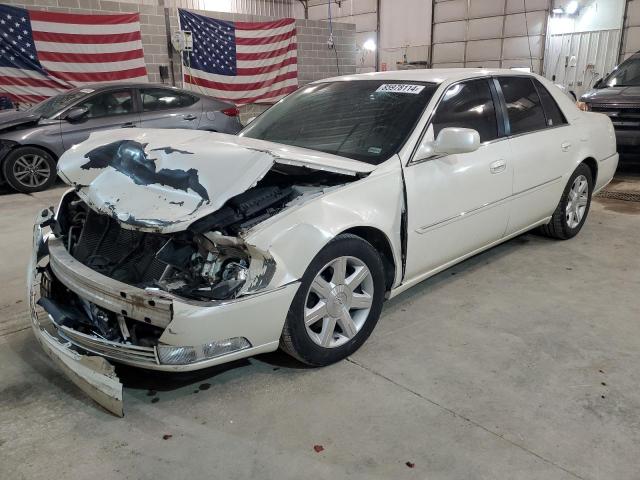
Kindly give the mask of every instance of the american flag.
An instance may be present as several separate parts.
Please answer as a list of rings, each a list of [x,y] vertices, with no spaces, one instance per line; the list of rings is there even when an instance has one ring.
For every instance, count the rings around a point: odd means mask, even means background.
[[[75,14],[29,10],[0,4],[0,91],[20,102],[35,103],[67,89],[86,84],[119,81],[147,81],[147,74],[142,47],[139,19],[139,14],[93,15]]]
[[[180,29],[192,32],[193,44],[193,51],[183,55],[183,84],[193,90],[240,105],[259,102],[272,103],[297,89],[297,52],[295,20],[290,18],[269,22],[228,22],[201,15],[179,8]]]

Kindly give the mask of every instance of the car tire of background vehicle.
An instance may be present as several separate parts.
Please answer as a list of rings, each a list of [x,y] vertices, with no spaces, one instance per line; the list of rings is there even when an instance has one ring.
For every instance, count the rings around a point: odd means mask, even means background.
[[[571,176],[564,190],[560,201],[555,211],[549,224],[541,226],[538,230],[544,235],[553,238],[564,240],[574,237],[581,229],[587,217],[590,207],[593,185],[593,180],[591,170],[586,164],[582,163],[576,169]]]
[[[385,294],[384,266],[378,253],[370,243],[355,235],[343,234],[338,236],[323,248],[311,262],[304,274],[287,316],[280,341],[281,348],[305,364],[316,366],[325,366],[343,359],[357,350],[371,334],[380,316]]]
[[[45,190],[55,183],[56,177],[56,162],[48,152],[36,147],[19,147],[9,153],[2,164],[4,178],[11,187],[16,190],[23,193],[32,193]]]

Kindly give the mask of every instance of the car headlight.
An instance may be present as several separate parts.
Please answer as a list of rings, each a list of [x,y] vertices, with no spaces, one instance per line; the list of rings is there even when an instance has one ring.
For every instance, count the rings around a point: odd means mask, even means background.
[[[212,342],[198,346],[186,346],[180,347],[176,346],[160,345],[156,347],[159,362],[162,364],[175,365],[185,365],[195,363],[200,361],[214,358],[250,348],[251,344],[245,337],[234,337],[228,339]]]
[[[590,111],[591,109],[590,104],[587,103],[582,101],[578,101],[577,103],[576,101],[576,105],[580,110],[585,111]]]

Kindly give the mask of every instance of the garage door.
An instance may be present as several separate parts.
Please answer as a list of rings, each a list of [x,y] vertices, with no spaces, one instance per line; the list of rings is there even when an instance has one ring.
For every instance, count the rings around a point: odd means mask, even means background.
[[[529,68],[536,72],[540,73],[544,56],[546,24],[549,12],[549,0],[527,0],[525,9],[525,0],[436,0],[434,6],[433,45],[433,67],[448,67]]]

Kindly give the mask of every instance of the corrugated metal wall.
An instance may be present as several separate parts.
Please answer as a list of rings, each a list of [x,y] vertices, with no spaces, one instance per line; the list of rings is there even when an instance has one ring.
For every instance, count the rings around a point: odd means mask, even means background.
[[[164,5],[170,7],[176,7],[192,9],[244,14],[275,17],[299,17],[303,8],[298,0],[165,0]]]
[[[545,37],[550,0],[434,0],[433,67],[486,67],[499,68],[528,67],[537,73],[541,72],[544,55]]]
[[[567,89],[574,92],[579,97],[593,85],[596,80],[612,70],[618,62],[621,29],[616,29],[596,31],[569,33],[550,35],[548,40],[544,71],[547,78],[558,84],[564,85]]]
[[[620,59],[621,61],[640,50],[640,0],[629,0],[627,6],[624,31]]]

